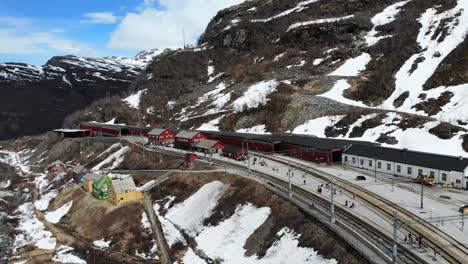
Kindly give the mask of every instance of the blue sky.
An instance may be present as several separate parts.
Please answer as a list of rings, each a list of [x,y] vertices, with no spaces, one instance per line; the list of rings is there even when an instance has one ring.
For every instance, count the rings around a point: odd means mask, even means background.
[[[103,56],[115,55],[124,56],[132,56],[142,50],[156,48],[174,48],[182,45],[182,33],[184,29],[190,41],[195,42],[197,37],[202,33],[210,19],[221,9],[241,2],[244,0],[0,0],[0,62],[10,61],[31,63],[37,65],[42,65],[52,56],[56,55]]]

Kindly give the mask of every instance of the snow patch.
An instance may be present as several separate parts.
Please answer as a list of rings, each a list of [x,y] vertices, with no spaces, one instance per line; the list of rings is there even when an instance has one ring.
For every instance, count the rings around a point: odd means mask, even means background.
[[[103,166],[107,164],[112,162],[112,164],[108,167],[105,168],[111,170],[119,166],[124,160],[125,156],[126,153],[130,151],[130,147],[126,146],[125,146],[111,155],[91,169],[92,171],[101,170]]]
[[[13,253],[15,253],[17,249],[30,244],[33,244],[40,249],[51,250],[55,248],[56,244],[56,240],[53,236],[51,232],[46,230],[44,224],[36,217],[33,204],[29,202],[19,206],[15,213],[20,214],[16,216],[19,220],[18,225],[15,229],[18,233],[15,237],[13,247]]]
[[[56,252],[56,253],[52,259],[52,261],[69,264],[86,264],[86,261],[70,253],[69,252],[73,250],[73,248],[68,246],[64,246],[62,245],[60,246],[59,246]]]
[[[395,109],[393,103],[396,98],[405,92],[409,92],[409,96],[405,101],[397,110],[413,113],[417,111],[413,106],[422,101],[419,96],[423,91],[423,86],[434,73],[444,59],[458,46],[463,42],[468,31],[468,1],[464,0],[458,0],[457,4],[454,8],[438,14],[436,8],[430,8],[418,19],[421,26],[417,39],[422,52],[413,55],[409,58],[395,75],[395,89],[391,96],[385,100],[381,107],[387,109]],[[435,37],[438,32],[439,26],[444,26],[447,30],[447,35],[442,41],[440,37]],[[415,64],[417,69],[412,70]],[[451,20],[447,20],[447,18],[454,18]]]
[[[73,203],[73,201],[71,201],[56,210],[45,214],[45,218],[48,222],[56,224],[60,222],[61,218],[66,215],[71,208]]]
[[[213,181],[203,186],[195,193],[181,203],[173,206],[167,213],[165,217],[173,223],[184,229],[186,233],[192,236],[196,236],[203,228],[203,221],[212,214],[212,210],[216,207],[218,200],[223,194],[227,187],[226,185],[219,181]]]
[[[240,97],[233,102],[234,112],[238,113],[249,109],[256,108],[261,105],[265,105],[268,101],[267,96],[274,92],[279,84],[276,80],[272,80],[268,81],[263,81],[254,85],[250,86],[248,90]]]
[[[375,29],[379,26],[385,25],[390,23],[394,21],[401,10],[401,8],[407,4],[411,0],[407,0],[398,2],[387,7],[380,13],[376,14],[371,20],[374,25],[372,29],[365,37],[366,42],[369,47],[374,45],[382,39],[386,38],[391,37],[391,35],[381,36],[376,36],[380,33]]]
[[[335,116],[327,116],[307,121],[303,124],[296,127],[292,132],[294,134],[299,134],[312,135],[325,138],[326,137],[325,133],[325,129],[328,127],[333,126],[341,120],[344,116],[345,115],[339,115]]]
[[[347,76],[351,77],[354,76],[358,76],[361,71],[365,70],[367,65],[370,61],[371,57],[368,53],[364,53],[359,56],[351,59],[349,59],[341,66],[333,72],[327,75],[330,76]]]
[[[94,246],[100,249],[105,249],[110,247],[110,243],[113,241],[110,240],[106,241],[103,237],[101,240],[97,240],[92,242]]]
[[[262,125],[258,125],[250,128],[243,128],[236,131],[236,132],[241,133],[259,134],[272,134],[266,131],[266,127],[263,123]]]
[[[135,109],[140,109],[140,105],[141,97],[143,93],[146,93],[147,89],[143,89],[135,93],[124,99],[121,100],[125,102],[129,105],[129,106]]]
[[[287,32],[294,29],[311,25],[321,24],[337,22],[343,20],[345,20],[350,19],[354,17],[354,15],[350,15],[346,16],[333,18],[317,19],[317,20],[308,21],[292,24],[287,30]]]
[[[308,8],[307,5],[309,5],[318,1],[320,0],[308,0],[306,1],[302,1],[298,3],[295,7],[287,10],[271,17],[264,19],[254,19],[250,21],[253,23],[264,23],[269,22],[276,19],[286,16],[294,12],[299,12],[303,10]]]
[[[331,89],[327,92],[323,94],[317,95],[318,96],[328,98],[345,104],[357,106],[362,107],[368,107],[368,106],[361,102],[360,102],[345,98],[343,95],[344,91],[352,87],[351,86],[348,82],[349,81],[342,79],[344,80],[338,80]]]

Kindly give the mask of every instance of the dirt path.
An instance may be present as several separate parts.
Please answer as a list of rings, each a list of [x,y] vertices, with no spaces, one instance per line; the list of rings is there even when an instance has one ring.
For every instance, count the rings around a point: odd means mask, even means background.
[[[162,254],[162,258],[161,263],[166,264],[168,264],[172,263],[169,252],[169,247],[165,238],[164,235],[161,224],[155,212],[153,207],[153,203],[150,197],[150,196],[145,194],[144,197],[144,208],[148,215],[148,217],[152,227],[154,237],[158,243],[158,247],[161,251]]]

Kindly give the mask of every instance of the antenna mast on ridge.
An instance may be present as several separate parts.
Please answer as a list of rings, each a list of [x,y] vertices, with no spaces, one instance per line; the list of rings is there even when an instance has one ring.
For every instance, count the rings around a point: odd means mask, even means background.
[[[187,48],[186,47],[185,35],[185,31],[183,27],[182,31],[183,35],[183,49]]]

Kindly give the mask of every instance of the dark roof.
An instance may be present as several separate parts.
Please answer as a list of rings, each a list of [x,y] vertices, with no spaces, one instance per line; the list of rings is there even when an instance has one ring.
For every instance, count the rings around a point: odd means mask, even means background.
[[[353,145],[343,153],[353,155],[384,160],[406,164],[449,171],[456,171],[463,172],[468,166],[468,159],[452,156],[441,155],[429,153],[413,151],[401,149],[382,147],[377,147],[358,145]]]
[[[287,143],[303,147],[315,149],[320,150],[325,150],[342,149],[353,144],[367,145],[371,145],[378,146],[379,144],[370,142],[340,139],[328,138],[320,138],[313,136],[308,135],[292,134],[267,135],[251,134],[245,133],[227,132],[202,131],[204,134],[211,135],[228,137],[260,142],[268,143],[270,144]]]
[[[278,140],[282,142],[300,146],[314,149],[327,150],[342,149],[348,146],[357,144],[360,145],[378,146],[379,144],[363,141],[358,141],[341,139],[327,138],[322,138],[304,135],[285,135],[281,136],[276,136],[276,140]]]
[[[238,153],[242,151],[242,148],[237,146],[231,145],[227,145],[223,148],[223,152],[230,153]],[[246,151],[245,148],[244,151]]]

